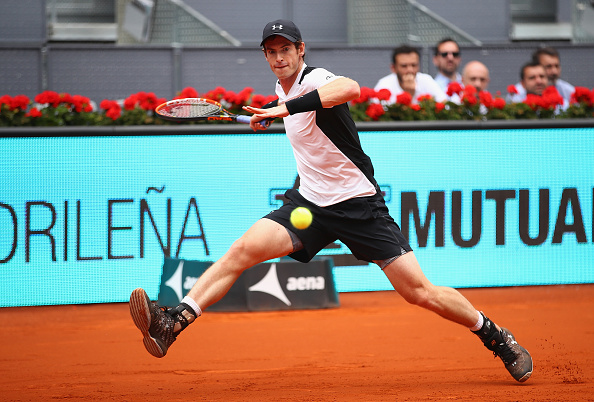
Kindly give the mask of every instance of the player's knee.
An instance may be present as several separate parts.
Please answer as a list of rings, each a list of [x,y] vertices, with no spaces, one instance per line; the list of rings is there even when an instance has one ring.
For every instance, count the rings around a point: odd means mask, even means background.
[[[228,261],[228,266],[236,266],[239,270],[243,270],[248,268],[251,260],[250,252],[250,248],[246,241],[242,237],[234,241],[225,256]]]
[[[412,290],[405,295],[403,295],[406,301],[411,304],[424,308],[429,308],[431,304],[431,296],[429,290],[423,287],[419,287]]]
[[[234,261],[234,265],[239,266],[241,270],[244,270],[255,264],[259,262],[259,254],[258,245],[250,241],[244,237],[241,237],[234,242],[227,253],[228,258]]]

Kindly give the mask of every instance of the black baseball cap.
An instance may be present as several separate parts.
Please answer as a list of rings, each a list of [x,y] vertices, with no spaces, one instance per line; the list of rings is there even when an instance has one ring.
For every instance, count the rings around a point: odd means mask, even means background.
[[[293,42],[302,41],[301,34],[298,28],[292,21],[283,19],[280,19],[267,23],[263,31],[261,45],[262,47],[266,39],[274,35],[278,35],[283,37]]]

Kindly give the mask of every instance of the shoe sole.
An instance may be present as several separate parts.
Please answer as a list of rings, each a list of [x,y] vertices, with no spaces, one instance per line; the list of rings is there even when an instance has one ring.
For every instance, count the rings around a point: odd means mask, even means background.
[[[129,306],[131,315],[134,323],[141,332],[143,336],[143,343],[147,351],[152,355],[158,358],[162,358],[167,353],[163,351],[155,338],[150,335],[149,330],[151,322],[151,317],[150,308],[151,302],[145,291],[141,288],[137,288],[131,293]]]

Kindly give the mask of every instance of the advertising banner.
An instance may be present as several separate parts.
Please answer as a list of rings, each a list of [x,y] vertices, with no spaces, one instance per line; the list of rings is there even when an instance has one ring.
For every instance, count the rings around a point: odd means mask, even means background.
[[[214,262],[258,219],[282,204],[285,190],[293,186],[297,177],[292,151],[284,134],[259,134],[1,138],[0,149],[0,306],[124,302],[135,287],[144,287],[152,298],[157,299],[164,257]],[[376,179],[384,192],[390,212],[408,237],[426,275],[436,284],[458,287],[512,286],[594,282],[593,204],[594,182],[594,128],[566,128],[562,129],[529,129],[360,132],[362,145],[373,161]],[[319,254],[333,257],[336,287],[339,292],[390,289],[390,285],[377,266],[354,259],[347,248],[337,240]]]

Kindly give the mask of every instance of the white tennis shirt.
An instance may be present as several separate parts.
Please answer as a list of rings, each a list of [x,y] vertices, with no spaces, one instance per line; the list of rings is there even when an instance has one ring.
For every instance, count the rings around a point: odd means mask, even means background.
[[[284,123],[287,136],[292,146],[300,179],[299,193],[313,204],[324,207],[356,197],[375,195],[377,186],[373,174],[373,169],[370,159],[362,150],[357,131],[346,104],[342,104],[331,108],[291,115],[284,118]],[[303,95],[339,78],[326,69],[307,67],[305,63],[295,82],[287,94],[277,80],[276,91],[280,104]]]

